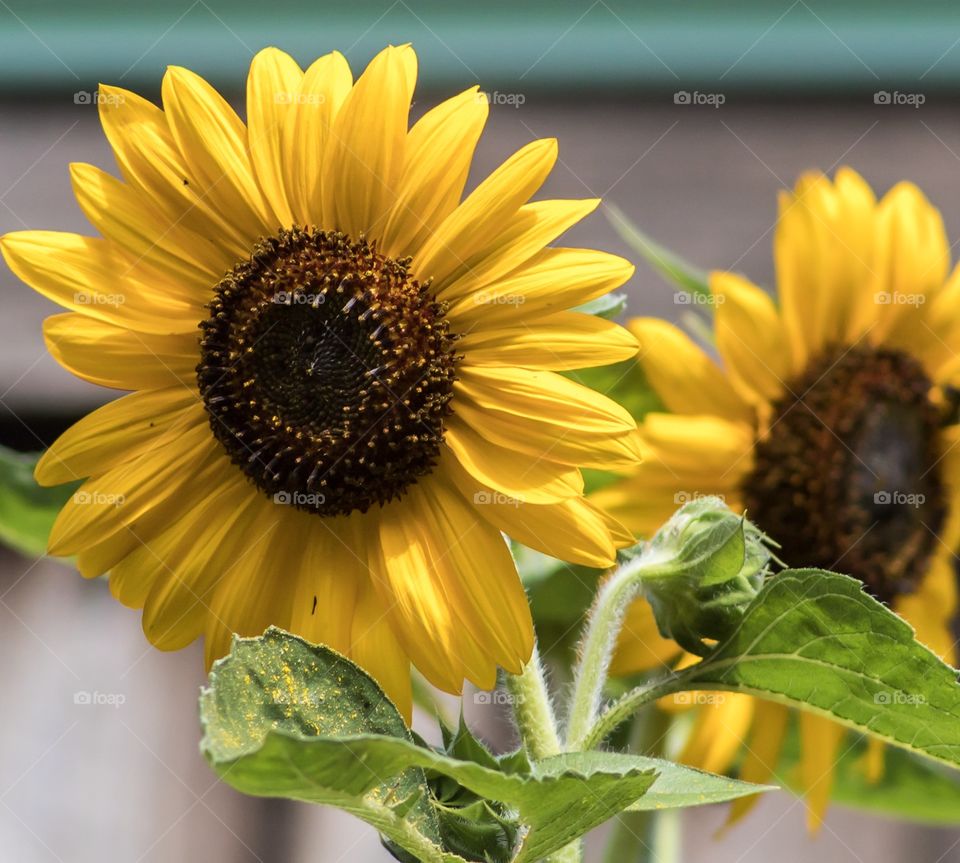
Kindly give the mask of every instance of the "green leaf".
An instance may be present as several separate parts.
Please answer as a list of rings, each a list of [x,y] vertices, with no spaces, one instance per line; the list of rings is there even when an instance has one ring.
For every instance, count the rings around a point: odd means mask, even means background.
[[[235,639],[230,655],[213,666],[209,687],[201,694],[202,752],[222,779],[244,793],[335,805],[367,821],[407,854],[429,863],[452,863],[464,859],[442,846],[444,839],[466,854],[476,838],[502,844],[504,836],[521,836],[513,863],[540,860],[632,805],[649,792],[648,809],[718,800],[755,792],[758,788],[652,759],[617,753],[570,753],[535,762],[513,755],[497,760],[463,727],[446,735],[449,754],[420,745],[404,726],[400,715],[371,678],[341,655],[273,628],[258,639]],[[471,800],[448,785],[441,800],[436,798],[437,777],[446,777],[474,796]],[[501,859],[502,847],[477,849],[473,859]],[[663,793],[653,789],[660,773],[665,777]],[[682,792],[686,782],[695,792],[696,801]]]
[[[407,852],[424,860],[449,862],[460,858],[440,848],[439,822],[428,799],[425,769],[450,777],[481,798],[502,802],[515,810],[526,831],[516,863],[541,859],[634,803],[651,786],[656,774],[625,756],[621,764],[593,769],[587,763],[571,768],[562,758],[535,765],[529,774],[509,774],[417,746],[402,727],[400,716],[367,675],[334,652],[271,628],[262,639],[236,639],[230,656],[213,668],[210,687],[201,696],[201,714],[205,730],[202,750],[221,778],[244,793],[335,805],[364,819]],[[422,794],[415,812],[401,816],[394,810],[418,790]],[[356,733],[364,726],[387,733]]]
[[[832,803],[884,816],[937,826],[960,826],[960,773],[900,748],[886,747],[883,754],[884,770],[882,778],[875,782],[869,781],[865,767],[866,738],[851,744],[843,743],[833,767]],[[795,767],[801,755],[799,736],[793,728],[784,745],[784,752],[778,772],[784,777],[787,785],[800,793],[802,789],[798,784],[794,787]]]
[[[627,294],[608,293],[571,309],[571,311],[592,315],[607,319],[615,319],[624,312],[627,306]]]
[[[583,753],[573,753],[563,756],[569,766],[582,756],[595,767],[602,766],[607,758],[611,760],[610,769],[615,769],[618,762],[624,758],[629,758],[636,766],[656,772],[657,778],[649,792],[628,807],[628,811],[656,811],[672,808],[683,808],[725,802],[741,797],[777,789],[776,786],[754,784],[709,773],[659,758],[600,751]]]
[[[40,455],[23,455],[0,445],[0,542],[30,557],[38,557],[45,554],[50,530],[58,513],[80,484],[79,482],[48,488],[40,487],[33,478],[33,470]]]
[[[690,536],[681,549],[681,559],[684,565],[684,572],[695,578],[702,587],[721,584],[734,578],[742,571],[746,559],[747,547],[744,529],[745,520],[742,516],[738,519],[729,517],[712,519],[699,530],[690,532]]]
[[[885,775],[880,782],[870,783],[859,759],[866,747],[862,745],[845,751],[835,767],[835,776],[830,798],[835,802],[849,807],[932,825],[951,826],[960,825],[960,779],[948,769],[901,749],[889,748],[885,753]]]
[[[739,627],[702,662],[681,673],[683,688],[743,691],[773,700],[802,706],[903,747],[953,766],[960,765],[960,690],[956,672],[915,639],[911,625],[863,591],[861,581],[816,569],[788,570],[769,579],[746,610]]]
[[[626,217],[622,211],[608,202],[605,206],[605,212],[614,228],[626,243],[646,260],[648,264],[669,282],[686,293],[712,299],[708,283],[708,274],[656,242],[644,233]]]
[[[199,702],[204,735],[200,748],[215,771],[236,789],[257,796],[280,796],[337,806],[362,818],[410,854],[423,860],[447,863],[460,859],[441,850],[439,822],[431,804],[425,774],[399,751],[375,749],[377,743],[416,747],[400,714],[371,677],[337,653],[271,627],[260,639],[235,638],[229,655],[215,664]]]
[[[427,771],[428,781],[435,799],[442,840],[445,847],[465,857],[471,857],[481,848],[488,863],[509,863],[517,846],[520,825],[509,808],[497,802],[483,799],[444,774]],[[494,770],[500,769],[496,758],[468,728],[461,713],[458,727],[454,730],[441,723],[445,754],[456,759],[470,761]],[[529,762],[524,768],[529,771]]]
[[[534,762],[532,776],[536,781],[527,784],[529,796],[525,806],[527,812],[538,810],[538,822],[551,825],[550,839],[562,830],[563,840],[556,844],[545,842],[542,834],[539,843],[526,842],[515,862],[535,861],[559,848],[622,811],[639,809],[654,810],[724,801],[763,791],[770,788],[724,778],[658,759],[616,752],[591,751],[567,753]],[[642,776],[653,784],[643,796],[635,794],[642,784]],[[556,796],[557,800],[548,803],[547,796]],[[592,827],[584,829],[588,820]]]

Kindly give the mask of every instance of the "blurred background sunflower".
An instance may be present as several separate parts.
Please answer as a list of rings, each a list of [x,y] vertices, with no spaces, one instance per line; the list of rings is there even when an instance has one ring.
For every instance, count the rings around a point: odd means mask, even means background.
[[[900,182],[879,201],[858,173],[841,167],[834,180],[813,172],[802,177],[792,192],[781,192],[774,241],[777,289],[775,298],[734,272],[711,272],[708,293],[697,297],[712,308],[717,362],[676,326],[658,318],[637,318],[628,325],[643,346],[639,365],[668,412],[650,411],[641,425],[648,458],[627,478],[593,495],[639,536],[650,536],[684,498],[718,494],[736,511],[746,512],[779,543],[778,556],[791,568],[812,567],[849,573],[913,625],[919,638],[950,665],[956,660],[952,628],[957,604],[954,559],[960,536],[960,431],[955,394],[960,361],[960,270],[950,274],[950,252],[941,217],[914,185]],[[774,774],[787,726],[785,707],[732,695],[703,708],[681,758],[711,771],[729,772],[751,726],[751,759],[740,772],[762,782]],[[831,720],[804,713],[799,721],[802,755],[798,781],[807,801],[809,826],[818,828],[830,795],[834,763],[845,734]],[[655,623],[641,599],[622,634],[617,670],[622,674],[654,667],[678,653],[660,641]],[[882,775],[882,752],[873,745],[865,769],[874,780]]]
[[[442,97],[480,83],[489,94],[490,118],[466,187],[469,192],[509,153],[546,134],[560,138],[562,161],[543,187],[543,197],[605,197],[659,242],[704,267],[748,274],[758,286],[775,287],[771,237],[777,218],[776,196],[807,169],[852,164],[880,196],[908,176],[942,213],[948,238],[960,237],[960,198],[952,191],[960,166],[960,123],[953,104],[960,78],[960,12],[935,2],[873,4],[868,28],[860,4],[743,0],[719,6],[700,0],[682,5],[562,0],[458,6],[417,0],[361,0],[333,10],[298,0],[269,6],[249,0],[132,6],[111,0],[77,4],[6,2],[0,8],[0,231],[47,229],[93,233],[71,199],[68,162],[113,163],[98,122],[97,84],[109,80],[156,101],[166,65],[181,65],[203,75],[242,111],[244,75],[253,55],[267,44],[279,45],[302,64],[339,48],[354,68],[363,68],[384,44],[414,43],[423,69],[412,121]],[[7,776],[0,836],[10,858],[29,861],[214,859],[228,861],[287,861],[385,858],[377,840],[340,813],[242,797],[213,783],[196,753],[195,690],[204,677],[198,651],[162,655],[145,644],[137,616],[117,609],[105,585],[99,590],[37,552],[30,559],[4,554],[0,595],[7,698],[0,749]],[[750,818],[714,842],[728,807],[685,814],[688,861],[824,861],[948,859],[959,837],[955,829],[920,828],[833,806],[813,847],[806,838],[806,807],[785,793],[765,797]],[[0,319],[0,443],[25,452],[38,450],[104,400],[105,392],[62,371],[41,342],[41,324],[56,308],[25,288],[0,264],[5,310]],[[630,315],[685,322],[695,308],[642,263],[628,289]],[[566,233],[562,245],[604,249],[637,260],[604,219],[596,216]],[[493,736],[504,734],[496,707],[468,697],[467,716]],[[29,508],[3,499],[0,528],[10,534]],[[535,609],[543,620],[576,602],[559,593]],[[733,742],[744,741],[761,757],[746,725],[727,724]],[[952,801],[953,787],[930,779],[939,800]],[[98,703],[97,694],[123,696],[119,708]],[[837,783],[856,783],[859,772],[841,770]]]

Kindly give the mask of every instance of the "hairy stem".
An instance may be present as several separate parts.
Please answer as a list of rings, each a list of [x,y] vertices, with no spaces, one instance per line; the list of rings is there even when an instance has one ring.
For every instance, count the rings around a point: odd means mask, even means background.
[[[646,704],[667,695],[682,691],[686,688],[687,677],[683,672],[671,674],[633,689],[609,706],[599,717],[585,736],[582,747],[586,750],[596,748],[621,723]]]
[[[601,587],[590,613],[580,648],[580,658],[574,675],[574,687],[568,719],[565,739],[567,751],[582,751],[589,748],[586,740],[598,714],[612,656],[627,608],[640,592],[642,581],[645,577],[662,576],[676,571],[675,567],[649,558],[641,554],[618,569]]]
[[[520,675],[506,675],[507,687],[512,697],[511,701],[513,716],[523,745],[532,761],[559,754],[562,750],[556,722],[538,651],[535,645],[530,661]],[[582,863],[582,844],[578,839],[549,856],[543,863]]]
[[[561,753],[561,748],[556,721],[537,648],[535,646],[532,656],[520,675],[506,675],[507,687],[511,695],[512,710],[522,743],[531,758],[536,760]]]

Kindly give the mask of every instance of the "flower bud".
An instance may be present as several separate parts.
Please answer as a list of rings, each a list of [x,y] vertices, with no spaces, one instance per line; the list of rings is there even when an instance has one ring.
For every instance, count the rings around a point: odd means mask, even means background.
[[[771,560],[776,560],[770,549],[771,541],[745,517],[733,513],[719,497],[703,497],[686,504],[661,528],[642,553],[651,568],[642,580],[644,593],[651,605],[661,634],[674,640],[687,651],[702,656],[710,652],[711,644],[723,640],[734,629],[768,573]]]

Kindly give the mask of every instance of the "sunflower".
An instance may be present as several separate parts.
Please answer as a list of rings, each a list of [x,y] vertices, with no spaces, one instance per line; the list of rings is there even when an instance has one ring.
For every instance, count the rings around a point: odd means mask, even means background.
[[[950,625],[957,604],[954,553],[960,539],[960,441],[955,387],[960,379],[960,270],[949,274],[949,249],[940,215],[915,186],[901,182],[878,201],[865,181],[850,169],[840,169],[833,180],[812,172],[781,194],[774,245],[778,301],[739,275],[717,271],[710,275],[717,363],[671,323],[647,317],[628,324],[645,349],[638,361],[666,409],[648,414],[641,425],[648,459],[627,477],[591,498],[642,537],[649,535],[685,500],[699,494],[719,494],[783,545],[778,556],[793,567],[817,567],[849,573],[916,627],[918,638],[951,664],[956,659]],[[682,758],[717,773],[729,769],[748,740],[741,775],[756,782],[768,779],[788,723],[784,707],[735,694],[701,709]],[[830,794],[833,765],[843,728],[826,718],[803,712],[799,725],[804,754],[798,779],[808,799],[810,826],[818,825]],[[640,601],[631,608],[615,662],[618,674],[678,661],[679,647],[659,637],[648,605]],[[882,771],[882,749],[872,742],[866,767],[874,778]]]
[[[546,246],[597,206],[598,200],[530,200],[557,161],[557,142],[537,139],[515,153],[462,200],[472,155],[488,115],[487,99],[474,87],[407,122],[418,67],[415,52],[408,46],[383,49],[356,81],[341,53],[324,55],[305,70],[273,47],[256,54],[247,79],[247,122],[204,80],[184,68],[169,68],[162,82],[162,109],[131,92],[104,85],[98,98],[101,121],[123,179],[89,165],[70,166],[77,203],[102,238],[38,231],[8,234],[1,244],[12,271],[68,311],[44,322],[47,348],[63,367],[90,382],[131,392],[86,416],[56,441],[37,466],[36,477],[44,485],[88,478],[57,518],[48,546],[52,555],[73,555],[88,579],[108,572],[112,594],[124,605],[141,609],[144,633],[159,649],[179,649],[203,634],[208,664],[226,652],[232,633],[259,635],[270,623],[334,647],[370,671],[409,718],[411,661],[435,686],[458,693],[465,679],[492,688],[498,665],[517,673],[532,652],[533,634],[528,604],[503,534],[556,557],[593,566],[607,566],[631,536],[584,497],[580,466],[628,468],[639,458],[639,435],[632,417],[614,403],[557,372],[627,359],[637,353],[636,339],[615,324],[569,309],[621,285],[633,272],[627,260],[597,251]]]

